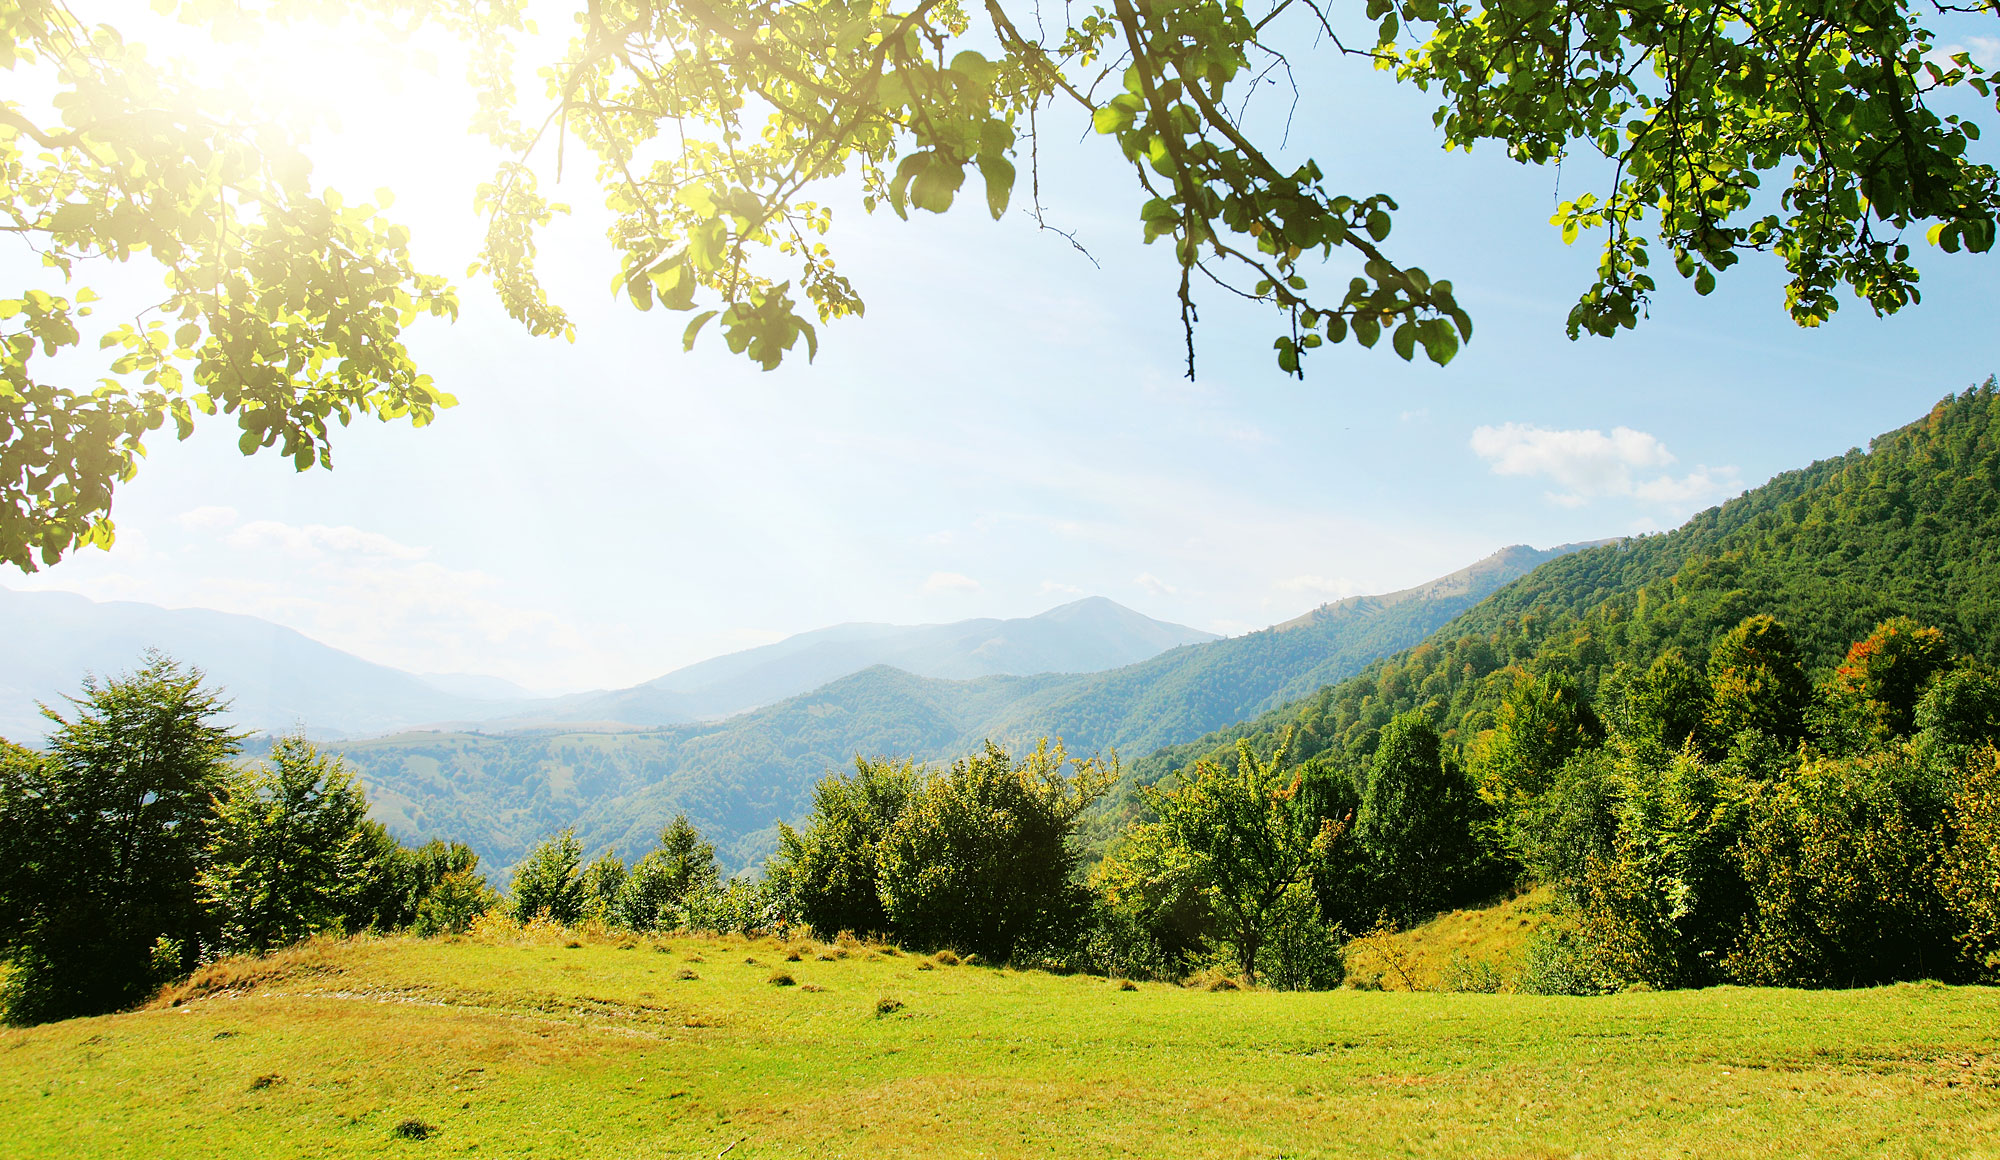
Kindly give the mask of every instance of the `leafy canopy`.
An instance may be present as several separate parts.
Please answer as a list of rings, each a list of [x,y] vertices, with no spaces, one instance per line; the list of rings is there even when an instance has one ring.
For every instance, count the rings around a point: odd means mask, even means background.
[[[537,233],[562,211],[540,188],[575,152],[586,158],[613,219],[614,289],[637,307],[689,312],[686,345],[713,323],[730,349],[769,369],[865,302],[828,247],[832,195],[857,195],[865,210],[947,212],[967,188],[995,219],[1024,199],[1039,224],[1039,132],[1109,136],[1131,167],[1142,238],[1171,245],[1190,376],[1199,295],[1237,295],[1270,311],[1278,366],[1297,375],[1311,349],[1349,340],[1447,364],[1473,329],[1449,282],[1402,260],[1388,244],[1398,206],[1390,193],[1340,189],[1316,161],[1287,151],[1291,117],[1267,125],[1252,95],[1318,53],[1353,58],[1439,95],[1436,123],[1448,148],[1493,141],[1526,164],[1597,154],[1610,176],[1556,213],[1564,238],[1601,234],[1601,264],[1568,319],[1571,336],[1633,327],[1653,292],[1656,249],[1703,294],[1746,253],[1771,252],[1786,266],[1788,311],[1803,326],[1825,320],[1843,283],[1880,314],[1918,301],[1915,235],[1948,251],[1990,249],[2000,200],[1994,169],[1971,157],[1979,127],[1954,110],[1994,97],[1987,74],[1964,52],[1947,57],[1933,25],[1994,3],[1886,0],[1832,6],[1795,0],[1631,0],[1562,6],[1545,0],[1365,0],[1366,26],[1321,0],[1126,0],[1061,10],[1005,0],[593,0],[569,13],[570,39],[548,59],[525,0],[247,0],[158,0],[154,7],[221,40],[285,21],[348,19],[388,34],[432,23],[463,39],[480,105],[475,125],[506,157],[473,198],[488,227],[474,273],[490,277],[507,312],[537,334],[572,333],[536,276]],[[49,99],[0,103],[0,223],[69,284],[110,263],[150,262],[161,291],[130,318],[86,336],[93,291],[28,288],[0,304],[0,559],[29,570],[82,544],[109,545],[111,489],[134,475],[146,434],[169,424],[185,439],[199,414],[233,414],[245,453],[274,447],[301,467],[331,464],[330,427],[363,414],[424,424],[453,401],[413,364],[402,331],[422,314],[456,315],[454,291],[410,263],[407,232],[372,205],[314,186],[300,127],[245,101],[203,70],[156,62],[81,5],[24,0],[0,12],[0,64]],[[54,360],[94,339],[111,354],[103,377],[85,383]],[[516,78],[532,67],[542,91],[523,98]]]

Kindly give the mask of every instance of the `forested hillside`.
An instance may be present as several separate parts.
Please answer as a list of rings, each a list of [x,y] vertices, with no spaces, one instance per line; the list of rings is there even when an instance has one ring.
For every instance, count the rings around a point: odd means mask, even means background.
[[[2000,395],[1988,384],[1942,401],[1921,420],[1872,440],[1870,448],[1789,472],[1669,532],[1569,554],[1506,586],[1423,642],[1307,697],[1133,763],[1130,778],[1142,785],[1247,736],[1262,751],[1294,727],[1293,757],[1330,753],[1351,762],[1372,752],[1378,732],[1399,713],[1429,705],[1447,741],[1466,743],[1487,727],[1519,672],[1560,672],[1574,679],[1587,700],[1598,700],[1671,649],[1704,656],[1714,640],[1751,614],[1770,614],[1787,625],[1808,670],[1821,676],[1876,625],[1899,614],[1942,629],[1952,650],[2000,663]]]
[[[417,733],[349,743],[342,752],[368,783],[378,816],[399,833],[462,835],[493,867],[510,867],[535,840],[572,823],[587,847],[637,851],[676,812],[685,811],[715,841],[724,863],[732,869],[756,864],[774,847],[776,823],[802,815],[821,776],[850,767],[856,756],[904,755],[939,761],[972,752],[990,739],[1015,747],[1058,735],[1075,751],[1136,754],[1189,738],[1352,673],[1377,656],[1414,643],[1504,583],[1571,549],[1513,547],[1452,574],[1402,592],[1341,600],[1267,630],[1171,650],[1146,661],[1101,673],[989,677],[968,681],[929,679],[887,666],[869,668],[810,692],[727,720],[636,732],[559,731],[503,734]]]

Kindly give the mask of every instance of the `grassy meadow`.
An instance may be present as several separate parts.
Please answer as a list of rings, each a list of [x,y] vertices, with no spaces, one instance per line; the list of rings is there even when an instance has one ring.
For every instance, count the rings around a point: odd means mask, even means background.
[[[1499,994],[1218,991],[951,964],[879,947],[721,938],[593,938],[535,928],[458,940],[368,939],[311,942],[262,960],[224,961],[142,1011],[0,1032],[0,1154],[27,1157],[248,1157],[390,1155],[601,1157],[720,1156],[1666,1157],[2000,1157],[2000,990],[1916,984],[1847,992],[1722,989],[1572,999]]]

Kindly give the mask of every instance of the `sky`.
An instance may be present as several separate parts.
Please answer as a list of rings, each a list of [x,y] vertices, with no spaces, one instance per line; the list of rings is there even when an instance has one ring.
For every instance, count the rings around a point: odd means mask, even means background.
[[[1315,157],[1336,186],[1401,202],[1390,250],[1455,285],[1477,333],[1449,368],[1403,363],[1386,349],[1321,348],[1298,383],[1275,368],[1272,318],[1212,294],[1202,300],[1198,379],[1186,381],[1170,252],[1141,244],[1134,184],[1109,140],[1044,126],[1042,187],[1049,223],[1076,234],[1089,258],[1016,207],[997,223],[974,197],[946,216],[868,217],[842,202],[829,242],[868,302],[866,316],[821,327],[819,355],[765,374],[710,339],[682,353],[683,314],[636,312],[606,292],[614,267],[588,183],[572,172],[557,191],[580,208],[543,240],[546,281],[578,323],[575,343],[527,337],[464,270],[478,241],[470,194],[492,159],[463,133],[466,112],[453,69],[361,55],[322,33],[235,63],[281,99],[338,107],[342,126],[315,139],[316,176],[354,195],[391,187],[420,264],[456,278],[466,306],[455,324],[425,320],[407,336],[419,363],[460,402],[425,430],[363,422],[337,434],[333,470],[297,473],[278,456],[241,457],[225,420],[182,442],[156,436],[140,475],[117,493],[117,543],[0,585],[258,615],[370,660],[417,672],[495,674],[541,692],[628,685],[704,658],[845,620],[915,623],[1026,615],[1098,594],[1155,617],[1233,635],[1289,618],[1330,599],[1409,587],[1519,542],[1540,546],[1660,531],[1779,472],[1847,451],[2000,370],[1992,313],[2000,272],[1996,259],[1918,248],[1924,303],[1886,320],[1851,299],[1826,327],[1800,331],[1783,314],[1781,269],[1753,257],[1703,299],[1669,274],[1638,331],[1571,343],[1563,320],[1597,260],[1587,240],[1566,248],[1546,219],[1593,174],[1520,167],[1493,150],[1445,154],[1430,123],[1431,98],[1327,54],[1305,56],[1285,157]],[[1276,85],[1258,98],[1274,133],[1291,97]],[[1991,64],[2000,40],[1967,40]]]

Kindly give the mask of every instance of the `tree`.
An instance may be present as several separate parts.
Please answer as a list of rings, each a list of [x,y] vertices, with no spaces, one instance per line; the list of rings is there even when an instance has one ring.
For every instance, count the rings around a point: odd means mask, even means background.
[[[341,931],[353,910],[369,851],[364,794],[338,758],[322,755],[311,742],[294,735],[278,741],[265,765],[235,779],[217,803],[214,829],[200,879],[204,895],[219,922],[221,948],[230,952],[265,952],[325,931]]]
[[[1911,733],[1918,700],[1929,681],[1949,665],[1951,657],[1942,632],[1904,615],[1883,622],[1864,639],[1853,644],[1836,673],[1836,684],[1843,692],[1859,701],[1878,728],[1894,737]]]
[[[331,465],[330,426],[362,414],[423,424],[454,401],[415,367],[401,331],[421,314],[453,315],[457,300],[442,279],[416,272],[407,251],[408,233],[373,206],[313,187],[300,131],[199,73],[157,60],[104,24],[86,24],[67,3],[23,0],[0,18],[0,56],[20,87],[48,98],[53,120],[12,99],[0,107],[0,222],[68,283],[110,264],[151,263],[162,280],[158,297],[120,305],[119,322],[96,329],[90,317],[97,294],[86,285],[60,295],[30,286],[0,301],[0,557],[26,571],[81,545],[109,546],[112,488],[135,474],[147,434],[169,424],[185,439],[201,415],[234,414],[245,454],[273,447],[300,468]],[[211,27],[246,15],[200,0],[162,5],[184,21]],[[85,344],[112,352],[98,378],[64,384]],[[315,6],[282,1],[250,16],[289,20]]]
[[[887,934],[890,926],[878,883],[879,847],[907,805],[918,778],[915,762],[857,758],[853,775],[824,777],[814,788],[814,806],[802,833],[781,822],[779,829],[779,850],[768,867],[767,878],[783,896],[793,915],[825,939],[845,930],[863,935]]]
[[[1,906],[0,955],[12,963],[5,1015],[12,1022],[34,1022],[116,1010],[146,997],[154,986],[190,969],[215,942],[216,930],[205,912],[196,882],[213,825],[212,799],[224,790],[239,737],[215,721],[226,706],[195,671],[151,651],[138,671],[102,682],[87,677],[72,720],[44,707],[53,726],[46,755],[13,755],[1,763],[0,824],[14,860],[3,882],[10,895]]]
[[[537,845],[515,869],[511,889],[510,907],[515,918],[524,922],[542,918],[564,925],[576,923],[584,916],[589,897],[581,871],[582,846],[572,829],[565,829],[556,836]]]
[[[1633,327],[1650,297],[1652,244],[1704,293],[1745,252],[1783,254],[1792,317],[1813,326],[1833,311],[1843,280],[1880,313],[1916,300],[1905,232],[1935,220],[1931,240],[1947,248],[1990,248],[1996,213],[1995,171],[1965,156],[1978,127],[1933,113],[1925,102],[1961,85],[1990,96],[1984,75],[1965,53],[1937,61],[1934,37],[1902,2],[1839,15],[1795,0],[1765,0],[1750,12],[1703,2],[1668,9],[1629,2],[1558,11],[1524,0],[1444,6],[1428,0],[1370,0],[1371,46],[1322,2],[1178,0],[1053,11],[992,0],[981,8],[916,0],[904,10],[844,0],[591,5],[550,77],[547,119],[496,122],[493,139],[517,153],[482,194],[492,217],[489,261],[518,317],[544,327],[558,319],[534,283],[527,239],[551,211],[528,166],[536,150],[573,139],[597,159],[623,260],[622,287],[637,306],[697,310],[686,341],[717,317],[731,349],[771,367],[814,329],[793,300],[794,284],[821,321],[860,312],[862,302],[823,244],[832,216],[812,187],[857,177],[866,208],[946,212],[973,170],[985,209],[1001,217],[1017,188],[1016,158],[1038,166],[1037,133],[1069,113],[1115,141],[1135,173],[1143,238],[1173,243],[1191,374],[1196,285],[1213,282],[1276,311],[1278,364],[1294,374],[1308,349],[1348,338],[1447,363],[1472,328],[1447,282],[1397,262],[1386,248],[1395,200],[1331,189],[1318,163],[1285,159],[1248,106],[1259,85],[1321,46],[1441,94],[1436,120],[1448,148],[1495,140],[1520,162],[1558,162],[1574,149],[1605,157],[1610,183],[1560,206],[1564,238],[1599,229],[1606,235],[1598,277],[1569,316],[1571,335]],[[1790,170],[1790,185],[1770,202],[1752,197],[1766,175]],[[691,143],[639,165],[659,137]],[[1323,284],[1304,261],[1341,258]],[[503,104],[510,91],[496,80],[488,106]]]
[[[1207,891],[1224,940],[1232,948],[1245,981],[1256,982],[1259,951],[1280,916],[1281,905],[1294,887],[1307,887],[1344,828],[1346,820],[1320,817],[1304,788],[1302,771],[1284,772],[1286,740],[1267,761],[1256,757],[1247,740],[1239,740],[1234,771],[1208,760],[1198,761],[1170,791],[1147,788],[1146,799],[1165,834],[1190,854],[1196,881]]]
[[[1707,672],[1711,696],[1704,729],[1720,744],[1726,746],[1731,738],[1747,731],[1755,731],[1784,744],[1795,742],[1803,735],[1806,711],[1811,697],[1811,686],[1799,662],[1799,652],[1788,629],[1772,616],[1759,614],[1747,617],[1718,640],[1711,651]]]
[[[615,904],[617,918],[634,929],[649,930],[656,928],[695,893],[718,888],[719,876],[712,845],[704,840],[683,812],[664,827],[657,846],[632,867]]]
[[[1443,754],[1441,737],[1420,710],[1398,716],[1382,729],[1355,821],[1355,838],[1367,857],[1378,898],[1399,917],[1407,919],[1431,912],[1480,889],[1480,852],[1473,835],[1475,793],[1465,775]]]
[[[920,774],[906,806],[878,846],[878,884],[887,921],[897,938],[919,948],[954,948],[997,960],[1010,959],[1017,949],[1058,944],[1074,935],[1089,904],[1079,879],[1081,856],[1074,838],[1080,815],[1108,786],[1116,770],[1097,759],[1070,759],[1061,744],[1042,743],[1019,761],[989,742],[983,752],[954,761],[948,769]]]
[[[1393,196],[1333,188],[1318,162],[1283,156],[1291,121],[1264,123],[1254,94],[1318,50],[1384,70],[1441,97],[1435,120],[1449,149],[1491,140],[1524,164],[1598,154],[1609,178],[1558,207],[1564,239],[1601,232],[1599,272],[1568,317],[1571,336],[1634,327],[1654,289],[1654,252],[1703,293],[1746,253],[1772,252],[1786,265],[1786,309],[1808,327],[1832,314],[1842,282],[1880,314],[1917,301],[1914,234],[1948,251],[1990,249],[2000,197],[1993,168],[1970,159],[1977,124],[1931,107],[1991,87],[1965,52],[1947,58],[1916,3],[1900,0],[1845,10],[1791,0],[1661,6],[1629,0],[1554,10],[1536,0],[1368,0],[1372,36],[1321,0],[1168,0],[1053,11],[1020,2],[913,0],[904,8],[855,0],[592,0],[574,13],[572,39],[545,67],[547,102],[527,108],[515,90],[516,56],[540,49],[520,0],[382,0],[338,7],[312,0],[169,0],[156,6],[218,38],[266,23],[344,15],[401,29],[434,20],[462,35],[473,56],[479,129],[510,155],[473,197],[488,226],[478,269],[493,279],[505,309],[537,335],[572,329],[535,277],[536,234],[560,211],[539,183],[579,150],[591,159],[614,223],[618,289],[637,307],[693,312],[685,344],[714,322],[730,349],[770,369],[824,324],[865,306],[823,240],[834,224],[827,186],[858,195],[866,210],[946,212],[975,172],[978,203],[998,218],[1016,201],[1025,161],[1031,214],[1041,226],[1039,132],[1094,128],[1130,162],[1140,236],[1172,244],[1190,375],[1198,293],[1241,294],[1273,312],[1277,365],[1296,375],[1308,351],[1349,339],[1447,363],[1473,329],[1450,284],[1392,254]],[[53,0],[26,0],[0,24],[10,69],[48,84],[55,121],[11,100],[0,111],[0,197],[9,225],[66,278],[102,262],[157,261],[166,289],[139,321],[108,327],[110,385],[51,385],[35,361],[86,343],[88,289],[64,298],[34,287],[0,303],[1,557],[26,569],[81,544],[109,544],[111,488],[132,476],[146,433],[215,410],[236,414],[245,452],[273,446],[301,465],[330,462],[327,420],[368,414],[423,423],[451,401],[411,364],[401,332],[419,313],[454,314],[453,291],[410,265],[403,228],[311,184],[296,131],[230,100],[197,69],[170,70]]]
[[[1645,739],[1677,751],[1691,740],[1698,740],[1708,710],[1711,693],[1706,677],[1676,648],[1662,653],[1652,661],[1646,672],[1627,687],[1623,703],[1623,732],[1634,739]]]

